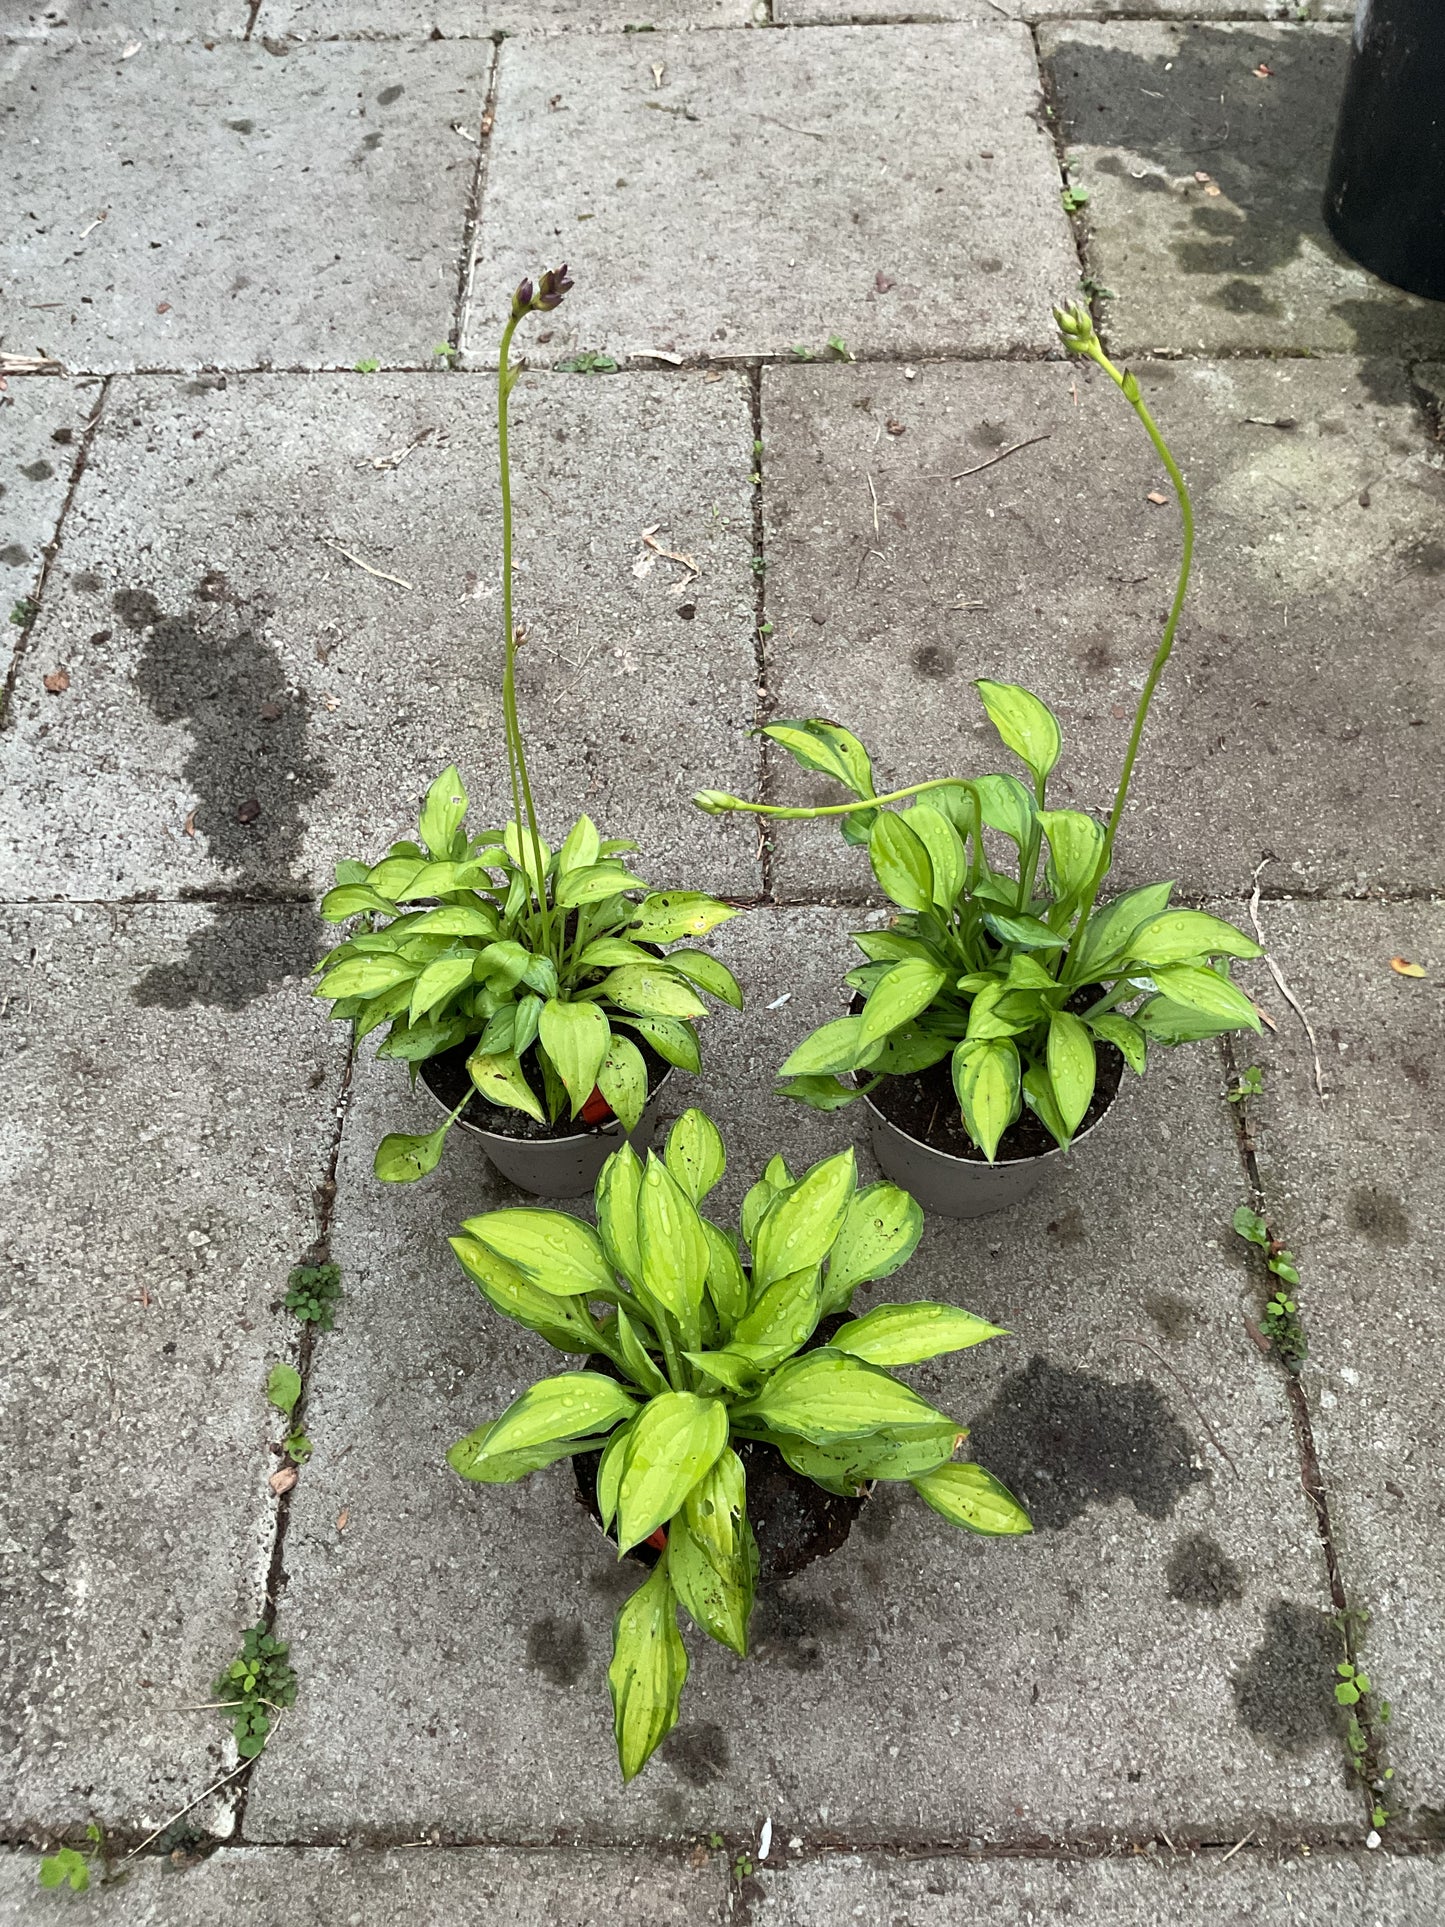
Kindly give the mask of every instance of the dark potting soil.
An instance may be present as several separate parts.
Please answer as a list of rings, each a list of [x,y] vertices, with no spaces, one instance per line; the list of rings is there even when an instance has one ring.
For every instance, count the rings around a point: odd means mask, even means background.
[[[967,1134],[953,1084],[950,1057],[924,1071],[908,1075],[887,1077],[868,1094],[871,1102],[893,1125],[937,1151],[984,1164],[988,1160]],[[997,1146],[996,1162],[1022,1161],[1059,1149],[1056,1140],[1026,1104],[1017,1120],[1004,1133]],[[1100,1041],[1097,1045],[1097,1075],[1094,1096],[1075,1136],[1102,1118],[1117,1095],[1124,1068],[1124,1058],[1116,1046]],[[1077,992],[1066,1007],[1076,1013],[1097,999],[1101,986]],[[862,1005],[855,997],[854,1009]]]
[[[762,1441],[732,1440],[745,1468],[747,1514],[757,1542],[759,1557],[758,1585],[772,1585],[795,1576],[816,1559],[837,1551],[843,1544],[865,1500],[833,1495],[792,1469],[775,1447]],[[601,1451],[575,1455],[572,1461],[578,1498],[600,1527],[601,1520],[596,1488]],[[822,1321],[804,1351],[824,1345],[845,1320],[836,1315]],[[650,1568],[657,1563],[658,1550],[644,1542],[626,1555]],[[588,1361],[589,1367],[620,1379],[610,1361],[596,1356]]]
[[[448,1112],[455,1108],[469,1089],[472,1094],[458,1121],[516,1140],[531,1141],[568,1138],[602,1128],[564,1117],[554,1125],[539,1122],[517,1110],[493,1104],[473,1088],[466,1063],[476,1047],[475,1039],[424,1061],[419,1068],[421,1078]],[[654,1094],[671,1067],[638,1034],[630,1039],[639,1047],[647,1069],[649,1098]],[[529,1075],[528,1080],[539,1100],[545,1106],[538,1080]]]

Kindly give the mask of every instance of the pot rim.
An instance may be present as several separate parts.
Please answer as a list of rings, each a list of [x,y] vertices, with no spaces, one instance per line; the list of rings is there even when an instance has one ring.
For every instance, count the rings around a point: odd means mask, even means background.
[[[455,1120],[457,1127],[482,1139],[525,1148],[575,1147],[603,1136],[627,1136],[621,1121],[615,1114],[610,1121],[562,1136],[528,1137],[490,1129],[469,1120],[463,1111]],[[644,1108],[644,1116],[661,1094],[676,1070],[676,1066],[668,1065],[663,1075],[649,1093]],[[429,1093],[443,1110],[448,1108],[426,1078],[424,1063],[420,1074]]]
[[[1043,1152],[1020,1158],[1001,1158],[991,1161],[967,1158],[938,1148],[913,1135],[884,1114],[866,1091],[861,1096],[876,1120],[922,1152],[956,1167],[961,1171],[973,1171],[982,1176],[996,1172],[1044,1166],[1050,1159],[1068,1157],[1062,1147],[1055,1145]],[[1122,1079],[1098,1117],[1084,1129],[1074,1134],[1069,1148],[1070,1152],[1103,1124],[1110,1115],[1123,1090]]]

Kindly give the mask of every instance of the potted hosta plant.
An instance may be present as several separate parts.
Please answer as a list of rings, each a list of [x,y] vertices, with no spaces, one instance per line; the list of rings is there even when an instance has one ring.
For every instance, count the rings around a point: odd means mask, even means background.
[[[741,1008],[741,988],[723,963],[691,945],[737,911],[704,893],[654,892],[623,863],[635,842],[602,838],[589,816],[580,816],[554,851],[541,834],[516,702],[515,657],[523,633],[514,625],[508,400],[518,373],[509,360],[514,331],[526,314],[554,310],[572,284],[564,267],[518,287],[500,345],[498,403],[504,644],[502,708],[513,817],[501,828],[468,831],[468,796],[456,767],[446,769],[428,790],[416,840],[397,842],[379,863],[343,862],[320,911],[332,923],[356,921],[349,935],[322,960],[317,995],[332,1001],[332,1016],[352,1020],[358,1039],[384,1029],[378,1057],[404,1060],[440,1100],[447,1119],[431,1134],[386,1136],[376,1152],[375,1173],[388,1182],[415,1179],[434,1168],[453,1123],[479,1134],[496,1168],[524,1189],[559,1197],[585,1194],[625,1131],[645,1142],[657,1091],[672,1067],[700,1068],[695,1021],[707,1012],[699,991]]]
[[[1172,648],[1189,580],[1195,524],[1186,485],[1137,387],[1103,352],[1085,307],[1055,311],[1066,347],[1097,362],[1129,400],[1168,470],[1182,512],[1183,552],[1174,601],[1140,698],[1107,825],[1079,811],[1048,807],[1047,782],[1062,750],[1059,724],[1047,705],[1018,685],[982,680],[974,685],[1001,739],[1028,773],[936,778],[878,796],[867,750],[849,731],[821,718],[779,722],[762,730],[807,769],[834,777],[856,800],[812,808],[765,805],[711,791],[694,798],[709,813],[743,809],[778,818],[836,817],[848,841],[866,846],[875,877],[898,911],[889,927],[854,936],[866,961],[848,975],[853,1008],[807,1037],[782,1064],[786,1094],[822,1110],[864,1101],[879,1163],[929,1209],[956,1216],[981,1215],[1027,1196],[1052,1158],[1095,1127],[1114,1100],[1125,1065],[1142,1074],[1149,1050],[1261,1025],[1254,1003],[1229,979],[1230,960],[1262,955],[1259,946],[1222,919],[1169,904],[1173,885],[1162,881],[1101,901],[1150,702]]]
[[[740,1221],[750,1266],[737,1240],[698,1209],[725,1169],[722,1137],[702,1111],[688,1110],[671,1129],[663,1158],[622,1147],[606,1161],[595,1192],[597,1226],[538,1206],[496,1210],[466,1221],[451,1246],[491,1304],[565,1353],[589,1355],[589,1367],[543,1379],[449,1451],[449,1463],[465,1480],[506,1484],[562,1459],[573,1460],[580,1492],[622,1555],[640,1556],[652,1569],[616,1616],[609,1677],[623,1779],[633,1778],[676,1722],[688,1661],[677,1619],[679,1605],[700,1631],[745,1656],[754,1588],[841,1544],[860,1496],[877,1480],[906,1481],[951,1524],[990,1535],[1028,1532],[1028,1515],[983,1468],[954,1460],[966,1430],[889,1372],[1002,1335],[996,1327],[946,1303],[879,1304],[858,1319],[848,1316],[855,1289],[897,1271],[915,1249],[923,1218],[914,1200],[886,1181],[858,1189],[852,1149],[818,1163],[796,1180],[778,1156],[744,1198]]]

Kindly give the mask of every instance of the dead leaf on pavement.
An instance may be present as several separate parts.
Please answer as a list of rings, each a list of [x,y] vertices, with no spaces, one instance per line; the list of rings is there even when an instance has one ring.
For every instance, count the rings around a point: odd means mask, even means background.
[[[1266,63],[1262,62],[1252,70],[1254,77],[1265,79],[1269,79],[1274,77],[1273,69]]]
[[[297,1473],[294,1467],[287,1466],[279,1469],[270,1476],[268,1484],[273,1494],[279,1498],[292,1489],[297,1481]]]
[[[198,810],[198,805],[188,813],[183,824],[183,834],[189,837],[194,837],[196,833],[196,822]]]
[[[1169,498],[1163,493],[1156,491],[1151,491],[1146,498],[1149,502],[1155,505],[1166,505]]]
[[[71,680],[67,671],[63,666],[43,676],[43,685],[46,691],[51,694],[61,694],[70,687]]]
[[[336,1528],[339,1532],[343,1532],[346,1528],[349,1518],[349,1507],[343,1507],[337,1516],[336,1523]]]
[[[1400,956],[1390,958],[1390,967],[1395,973],[1408,978],[1417,979],[1424,978],[1427,973],[1425,967],[1420,964],[1406,959]]]

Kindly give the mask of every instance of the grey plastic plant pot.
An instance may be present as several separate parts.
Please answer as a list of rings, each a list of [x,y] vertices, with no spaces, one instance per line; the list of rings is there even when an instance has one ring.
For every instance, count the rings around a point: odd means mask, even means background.
[[[563,1137],[523,1139],[488,1130],[470,1122],[464,1114],[457,1119],[457,1127],[480,1142],[495,1169],[517,1187],[540,1197],[570,1198],[591,1195],[604,1162],[626,1140],[640,1156],[645,1154],[654,1134],[660,1101],[673,1073],[670,1067],[656,1086],[634,1131],[625,1134],[618,1120]]]
[[[924,1212],[962,1219],[982,1217],[1026,1201],[1066,1154],[1057,1148],[1028,1158],[987,1162],[953,1156],[918,1140],[889,1121],[865,1093],[874,1155],[885,1174],[913,1196]],[[1073,1147],[1083,1143],[1111,1116],[1118,1099],[1118,1092],[1094,1123],[1073,1138]]]

